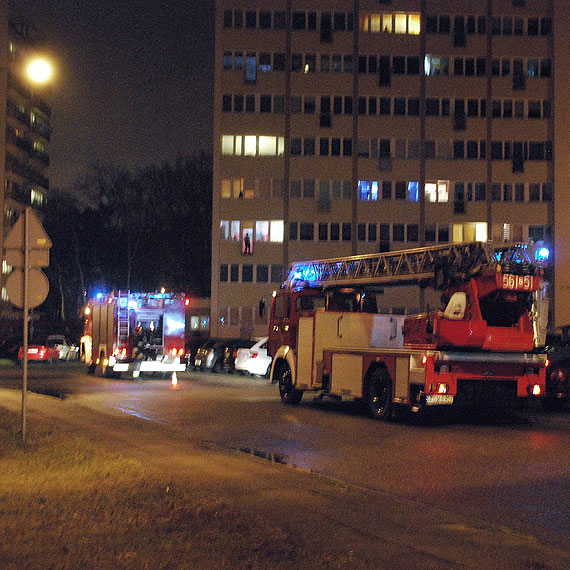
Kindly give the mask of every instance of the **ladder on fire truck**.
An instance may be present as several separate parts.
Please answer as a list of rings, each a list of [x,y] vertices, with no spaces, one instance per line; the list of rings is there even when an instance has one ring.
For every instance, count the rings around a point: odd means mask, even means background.
[[[390,252],[367,254],[313,261],[298,262],[291,265],[287,280],[283,284],[283,288],[293,288],[302,286],[321,287],[336,287],[365,284],[399,285],[426,282],[430,282],[438,289],[443,289],[453,280],[464,280],[484,269],[493,267],[500,263],[503,267],[507,265],[512,269],[514,265],[525,274],[531,274],[534,270],[525,244],[516,243],[495,245],[484,242],[469,242],[416,248]]]
[[[117,346],[121,346],[124,347],[128,345],[130,333],[129,306],[130,293],[127,291],[119,291],[117,293]]]

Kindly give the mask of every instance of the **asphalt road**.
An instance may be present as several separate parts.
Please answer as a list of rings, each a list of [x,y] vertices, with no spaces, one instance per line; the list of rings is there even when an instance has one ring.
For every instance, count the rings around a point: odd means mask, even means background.
[[[570,412],[526,412],[507,422],[501,422],[462,417],[425,425],[377,422],[367,418],[353,403],[316,401],[308,394],[298,407],[285,406],[279,401],[277,388],[266,380],[232,375],[217,375],[192,372],[181,375],[175,389],[168,380],[152,379],[135,381],[109,380],[87,376],[78,365],[64,364],[52,367],[31,366],[29,374],[30,390],[68,398],[100,412],[115,414],[130,414],[151,423],[155,422],[183,434],[191,440],[272,459],[306,469],[356,487],[382,492],[416,503],[418,507],[438,508],[486,522],[570,551]],[[0,385],[17,389],[21,384],[21,370],[3,367],[0,371]]]

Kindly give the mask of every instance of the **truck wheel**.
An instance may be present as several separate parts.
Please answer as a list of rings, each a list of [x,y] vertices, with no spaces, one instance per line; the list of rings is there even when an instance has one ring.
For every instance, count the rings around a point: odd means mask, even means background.
[[[280,396],[283,403],[292,405],[296,405],[302,400],[303,390],[298,390],[293,387],[292,376],[290,368],[287,364],[281,367],[278,378]]]
[[[366,399],[366,405],[368,412],[372,418],[385,421],[391,419],[393,405],[392,400],[392,384],[386,372],[377,368],[372,374],[367,384]]]
[[[96,368],[96,364],[93,362],[87,366],[87,374],[92,375],[95,373]]]

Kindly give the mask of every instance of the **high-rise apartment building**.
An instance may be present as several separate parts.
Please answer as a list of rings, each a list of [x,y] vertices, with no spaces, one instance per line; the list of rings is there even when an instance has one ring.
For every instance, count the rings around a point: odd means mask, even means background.
[[[553,312],[551,327],[570,323],[570,230],[565,220],[570,216],[570,99],[568,85],[570,74],[570,13],[566,0],[286,0],[218,1],[216,14],[212,284],[212,335],[226,336],[264,334],[271,291],[279,286],[289,262],[474,240],[522,241],[555,249],[553,274],[548,291]],[[401,312],[415,310],[426,302],[416,291],[395,295],[387,288],[378,304],[382,311]]]
[[[50,124],[51,110],[45,100],[43,91],[39,86],[34,86],[26,76],[26,62],[40,50],[40,40],[37,30],[31,26],[11,16],[7,3],[2,1],[0,8],[0,184],[0,238],[2,239],[26,206],[40,208],[45,203],[46,195],[49,185],[47,170],[49,163],[48,146],[50,138]],[[2,290],[1,300],[6,302],[5,277],[10,268],[3,263],[1,284]],[[9,309],[9,305],[3,303],[3,309]]]

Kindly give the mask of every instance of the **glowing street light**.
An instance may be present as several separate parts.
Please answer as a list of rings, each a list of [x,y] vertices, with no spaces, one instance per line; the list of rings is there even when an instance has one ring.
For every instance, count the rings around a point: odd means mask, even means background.
[[[35,83],[40,84],[48,82],[51,78],[53,74],[52,66],[49,61],[43,58],[35,58],[28,63],[26,67],[26,72],[28,79]]]

